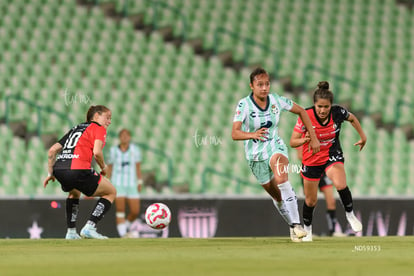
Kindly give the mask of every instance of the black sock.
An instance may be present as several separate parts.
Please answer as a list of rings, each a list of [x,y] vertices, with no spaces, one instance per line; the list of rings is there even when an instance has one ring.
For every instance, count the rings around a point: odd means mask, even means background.
[[[332,235],[335,231],[335,227],[337,222],[336,215],[336,211],[335,209],[333,210],[327,210],[326,217],[327,217],[328,227],[330,235]]]
[[[348,187],[345,188],[345,189],[338,191],[339,195],[340,195],[341,201],[344,207],[346,212],[351,212],[353,209],[353,201],[351,193]]]
[[[97,203],[91,215],[89,220],[95,223],[95,224],[99,222],[104,216],[107,211],[111,208],[112,203],[108,200],[104,198],[100,198]]]
[[[79,212],[79,199],[69,198],[67,198],[66,201],[66,214],[67,228],[75,228],[76,226],[77,217]]]
[[[309,226],[312,224],[313,214],[314,208],[316,207],[311,207],[307,206],[306,202],[304,202],[303,207],[303,217],[304,225]]]

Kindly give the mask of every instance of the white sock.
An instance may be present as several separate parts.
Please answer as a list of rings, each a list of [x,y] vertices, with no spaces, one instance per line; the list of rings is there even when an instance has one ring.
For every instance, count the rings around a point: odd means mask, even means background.
[[[117,224],[117,228],[119,236],[122,237],[126,235],[127,231],[127,225],[124,221],[124,223]]]
[[[125,223],[126,227],[126,231],[129,232],[132,222],[131,222],[128,220],[126,220]]]
[[[273,199],[273,203],[276,208],[277,209],[279,213],[286,222],[290,225],[292,224],[290,220],[290,218],[288,212],[284,203],[283,200],[279,202]]]
[[[355,215],[353,211],[347,212],[348,211],[345,212],[347,217],[350,216],[355,216]]]
[[[296,195],[289,181],[287,181],[283,183],[278,185],[279,188],[281,192],[281,196],[288,213],[290,224],[300,224],[300,220]]]

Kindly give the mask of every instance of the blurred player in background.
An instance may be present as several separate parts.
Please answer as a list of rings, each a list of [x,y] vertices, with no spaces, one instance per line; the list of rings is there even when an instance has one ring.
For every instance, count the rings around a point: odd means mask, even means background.
[[[302,157],[302,176],[304,180],[304,185],[305,201],[303,207],[303,217],[305,228],[309,235],[302,241],[312,241],[312,224],[313,212],[317,202],[317,194],[319,181],[324,171],[330,180],[331,179],[339,194],[342,203],[346,212],[346,217],[354,232],[358,232],[362,231],[362,224],[356,217],[353,211],[353,201],[351,193],[347,185],[344,164],[344,158],[339,139],[341,125],[343,121],[349,121],[359,134],[361,139],[354,144],[362,149],[365,145],[367,139],[357,118],[343,107],[336,105],[332,105],[333,101],[333,94],[329,89],[329,82],[323,81],[318,83],[318,88],[315,90],[313,99],[314,106],[306,110],[312,121],[313,128],[321,144],[321,151],[316,154],[311,154],[308,149],[310,138],[308,134],[309,129],[299,118],[291,137],[290,144],[293,147],[303,146]]]
[[[287,147],[278,133],[278,125],[282,111],[289,111],[300,116],[300,117],[310,129],[310,147],[315,154],[319,151],[319,143],[311,126],[311,122],[305,110],[289,99],[275,94],[270,94],[270,81],[268,73],[263,68],[256,68],[250,75],[250,87],[252,91],[249,96],[244,98],[239,101],[234,118],[232,130],[232,140],[244,140],[245,152],[250,168],[260,184],[273,199],[274,205],[281,215],[289,225],[292,240],[297,241],[306,236],[306,232],[300,224],[300,219],[299,215],[296,195],[288,179],[288,166],[289,162],[288,157]]]
[[[126,237],[126,236],[133,221],[138,217],[140,209],[140,192],[142,188],[143,181],[141,171],[141,152],[138,146],[131,143],[131,135],[130,131],[126,129],[122,129],[119,133],[120,144],[111,148],[108,166],[108,176],[117,189],[117,197],[115,201],[116,211],[116,217],[117,229],[120,237]],[[128,204],[129,212],[127,217],[125,217],[125,207],[126,203]]]
[[[331,180],[326,176],[325,171],[321,177],[319,183],[318,188],[319,186],[319,191],[323,193],[325,199],[326,205],[326,214],[327,222],[328,226],[329,236],[335,236],[340,237],[347,236],[342,231],[339,225],[337,225],[336,208],[336,200],[334,196],[333,184]],[[302,146],[297,147],[297,155],[300,161],[302,158]],[[303,178],[301,178],[302,184],[303,186]]]
[[[86,122],[80,124],[74,127],[49,149],[48,156],[48,175],[44,181],[45,188],[50,180],[55,181],[56,178],[61,184],[62,190],[69,193],[66,203],[66,208],[67,230],[66,239],[80,239],[80,237],[98,239],[107,239],[107,237],[100,234],[96,231],[96,225],[110,208],[116,196],[116,189],[107,178],[103,177],[107,172],[107,166],[104,160],[103,150],[106,140],[106,130],[111,122],[111,111],[106,107],[102,105],[98,105],[89,107],[86,117]],[[79,199],[82,193],[87,196],[100,197],[89,219],[78,236],[76,229],[76,223],[79,210]],[[91,168],[92,158],[93,156],[101,169],[100,175]]]

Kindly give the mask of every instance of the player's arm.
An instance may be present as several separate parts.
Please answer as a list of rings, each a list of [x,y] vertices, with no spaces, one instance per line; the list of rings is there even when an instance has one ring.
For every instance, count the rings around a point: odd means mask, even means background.
[[[298,131],[293,131],[291,137],[290,141],[290,145],[292,148],[296,148],[301,146],[306,143],[310,141],[310,137],[308,132],[306,132],[305,137],[302,137],[302,133],[296,132]]]
[[[113,166],[112,164],[108,164],[107,167],[107,172],[106,176],[110,179],[112,175]]]
[[[45,188],[50,180],[55,181],[55,177],[53,175],[53,167],[56,161],[56,157],[58,153],[62,150],[63,146],[59,143],[55,143],[55,144],[51,146],[48,152],[48,175],[44,181],[43,184]]]
[[[59,143],[54,143],[56,144],[52,145],[48,152],[48,174],[53,175],[53,167],[56,161],[56,157],[58,153],[62,150],[63,146]]]
[[[347,119],[356,130],[358,133],[361,139],[353,145],[361,147],[360,148],[360,152],[366,144],[367,138],[361,126],[359,121],[355,115],[351,113],[349,113],[349,115]]]
[[[96,139],[94,143],[93,154],[95,159],[97,163],[101,169],[101,173],[102,175],[106,175],[107,171],[107,165],[105,164],[103,152],[104,143],[102,140]]]
[[[293,105],[289,112],[291,112],[298,115],[302,121],[306,128],[309,134],[310,139],[309,146],[312,151],[313,155],[314,154],[320,151],[320,144],[317,138],[310,119],[305,109],[295,103],[293,103]]]
[[[241,129],[242,123],[241,121],[237,121],[233,123],[232,132],[232,139],[235,140],[240,140],[257,139],[263,141],[265,141],[267,137],[266,136],[268,133],[267,128],[261,128],[255,132],[246,132],[242,130]]]
[[[137,162],[135,163],[136,167],[137,181],[137,188],[139,192],[141,191],[143,183],[143,181],[141,169],[141,162]]]

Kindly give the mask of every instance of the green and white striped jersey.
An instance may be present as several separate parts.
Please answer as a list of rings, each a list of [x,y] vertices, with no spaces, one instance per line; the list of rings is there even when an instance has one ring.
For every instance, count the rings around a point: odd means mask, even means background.
[[[119,146],[115,146],[111,147],[110,151],[110,155],[108,159],[108,163],[113,165],[111,181],[115,186],[124,187],[131,187],[136,186],[137,177],[136,170],[136,163],[140,163],[142,158],[141,153],[139,147],[131,143],[128,149],[124,152],[120,150]]]
[[[276,150],[286,147],[278,132],[278,125],[282,111],[289,111],[293,106],[293,102],[288,98],[274,94],[269,94],[266,108],[264,110],[258,106],[253,99],[253,92],[250,95],[240,100],[237,107],[233,122],[242,122],[242,130],[248,132],[254,132],[263,127],[268,128],[267,141],[262,141],[255,139],[249,139],[244,141],[246,159],[250,161],[260,161],[269,159]]]

